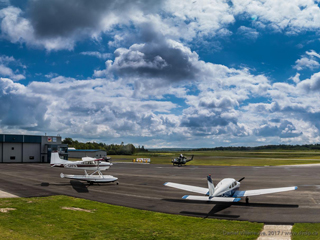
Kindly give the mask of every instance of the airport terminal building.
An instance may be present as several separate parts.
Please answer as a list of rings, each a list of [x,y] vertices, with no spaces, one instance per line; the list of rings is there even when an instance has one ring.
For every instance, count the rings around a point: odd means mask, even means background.
[[[37,163],[45,163],[50,162],[51,154],[52,151],[58,151],[61,158],[68,159],[68,144],[61,144],[61,136],[48,136],[26,135],[0,134],[0,163],[28,163],[32,162]]]

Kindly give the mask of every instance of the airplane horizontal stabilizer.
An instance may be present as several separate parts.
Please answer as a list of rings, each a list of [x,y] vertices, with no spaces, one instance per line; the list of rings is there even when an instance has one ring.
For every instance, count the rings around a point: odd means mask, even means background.
[[[237,202],[241,200],[241,198],[222,197],[215,197],[211,198],[207,196],[196,196],[190,195],[186,195],[182,197],[183,199],[192,200],[205,201],[222,202]]]
[[[275,188],[265,189],[252,190],[242,191],[236,191],[233,196],[234,197],[242,197],[253,196],[267,194],[277,193],[282,192],[295,190],[299,187],[294,186],[292,187]]]
[[[169,182],[164,183],[165,186],[167,186],[183,190],[197,193],[201,194],[205,194],[204,195],[208,193],[208,188],[204,188],[195,186],[188,185],[175,183]]]

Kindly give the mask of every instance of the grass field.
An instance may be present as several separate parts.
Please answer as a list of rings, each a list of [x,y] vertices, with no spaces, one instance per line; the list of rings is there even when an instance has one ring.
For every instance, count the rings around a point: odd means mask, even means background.
[[[292,231],[292,239],[295,240],[316,240],[320,239],[320,224],[318,223],[297,223],[299,224],[294,224]]]
[[[15,209],[5,213],[0,211],[0,235],[1,239],[17,239],[21,240],[28,239],[256,239],[264,224],[245,222],[208,219],[166,214],[135,209],[101,203],[87,200],[63,196],[51,196],[53,197],[33,198],[22,198],[0,199],[0,208],[10,208]],[[78,208],[72,210],[63,208],[72,208]]]
[[[186,151],[184,152],[146,152],[134,155],[110,155],[113,162],[114,161],[131,161],[137,158],[151,158],[151,163],[160,164],[171,164],[172,158],[178,157],[180,153],[181,153],[189,158],[194,154],[194,160],[186,164],[189,165],[205,165],[228,166],[273,166],[282,165],[305,164],[309,164],[320,163],[320,152],[293,152],[283,152],[279,151],[275,152],[265,152],[235,151]]]

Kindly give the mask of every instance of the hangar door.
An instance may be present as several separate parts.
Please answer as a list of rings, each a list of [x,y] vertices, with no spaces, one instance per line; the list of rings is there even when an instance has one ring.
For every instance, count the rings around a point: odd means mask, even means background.
[[[3,162],[10,163],[18,162],[22,162],[22,143],[3,143]]]
[[[23,162],[41,162],[40,158],[41,148],[41,144],[39,143],[24,143],[23,146]]]

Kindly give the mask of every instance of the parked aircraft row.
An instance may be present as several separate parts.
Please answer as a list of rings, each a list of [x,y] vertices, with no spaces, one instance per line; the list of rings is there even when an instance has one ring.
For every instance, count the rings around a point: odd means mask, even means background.
[[[242,197],[246,197],[246,203],[250,202],[248,197],[266,194],[270,194],[288,191],[296,190],[297,186],[263,189],[240,191],[240,182],[246,178],[244,177],[237,181],[232,178],[224,178],[215,187],[212,180],[211,175],[207,176],[208,188],[169,182],[164,183],[165,186],[196,193],[204,195],[205,196],[189,195],[185,195],[181,198],[188,200],[219,202],[236,202],[240,201]],[[86,181],[91,184],[95,183],[99,183],[118,182],[118,178],[110,175],[103,175],[100,171],[109,169],[113,164],[109,162],[105,162],[105,159],[101,158],[100,159],[85,157],[80,161],[69,161],[60,159],[58,152],[53,152],[51,155],[51,167],[58,167],[84,170],[85,175],[66,175],[62,173],[60,175],[61,178],[66,178]],[[192,160],[193,156],[189,159],[186,159],[182,154],[177,158],[172,160],[174,166],[176,163],[178,166]],[[92,173],[88,174],[91,169]]]

